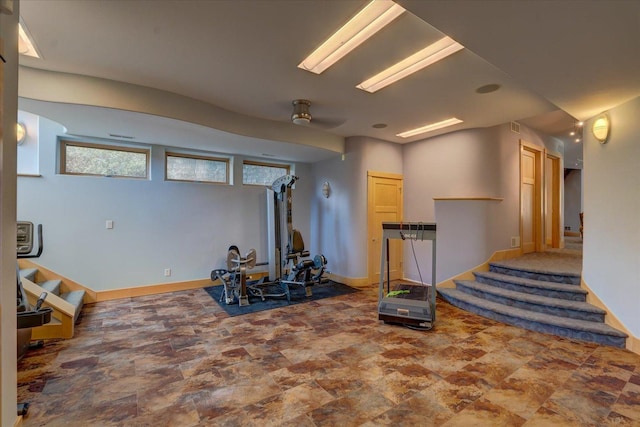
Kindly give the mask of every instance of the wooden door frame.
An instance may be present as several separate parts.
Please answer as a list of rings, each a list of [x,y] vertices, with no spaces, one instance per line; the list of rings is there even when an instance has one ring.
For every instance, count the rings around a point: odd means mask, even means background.
[[[523,220],[523,216],[522,173],[522,155],[525,150],[533,154],[535,161],[534,171],[535,175],[534,182],[534,207],[533,211],[534,231],[533,235],[534,245],[534,252],[540,252],[544,251],[544,245],[545,237],[543,233],[543,193],[544,189],[542,180],[543,174],[543,162],[544,148],[527,142],[521,139],[520,141],[519,160],[519,180],[520,220],[519,229],[521,238],[520,241],[520,249],[524,250],[524,243],[522,237],[524,235]]]
[[[544,175],[545,183],[551,180],[551,194],[546,198],[546,202],[550,200],[552,210],[551,227],[552,241],[551,248],[560,248],[564,246],[563,231],[563,214],[562,191],[562,182],[561,178],[563,169],[563,159],[560,153],[545,150],[545,166],[546,164],[546,159],[550,159],[552,163],[552,170],[544,170]],[[549,206],[545,206],[545,216],[547,215]],[[546,231],[545,233],[545,245],[546,243]]]
[[[373,216],[373,192],[372,179],[377,178],[382,178],[399,180],[401,183],[401,190],[404,183],[404,176],[401,174],[373,171],[367,171],[367,241],[366,245],[367,255],[367,281],[371,284],[376,283],[378,279],[375,278],[375,274],[372,274],[371,269],[372,261],[370,257],[372,250],[373,241],[374,225],[372,220]],[[403,192],[401,192],[399,210],[401,220],[403,217]],[[375,262],[379,263],[379,259],[377,257]]]

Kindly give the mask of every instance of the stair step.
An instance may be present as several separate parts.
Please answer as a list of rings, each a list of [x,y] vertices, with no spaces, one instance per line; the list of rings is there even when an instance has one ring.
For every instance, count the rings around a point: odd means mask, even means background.
[[[457,289],[474,296],[510,306],[532,311],[558,316],[603,323],[606,311],[581,301],[574,301],[544,296],[536,294],[525,293],[493,286],[488,284],[468,280],[466,281],[455,281]]]
[[[601,344],[624,348],[627,335],[603,323],[560,317],[548,314],[539,313],[486,300],[463,292],[457,289],[447,288],[440,288],[439,292],[445,300],[458,307],[491,319],[538,332],[553,334],[558,336]]]
[[[575,301],[586,301],[587,291],[576,285],[544,281],[525,278],[490,271],[488,272],[473,272],[478,282],[502,288],[524,293],[541,295],[556,298]]]
[[[48,280],[44,282],[37,284],[48,292],[55,295],[60,296],[60,290],[61,280],[57,279],[53,279],[55,280]]]
[[[71,304],[75,307],[74,318],[74,323],[78,318],[83,305],[83,299],[85,294],[85,290],[76,290],[78,291],[73,291],[61,294],[60,297]]]
[[[36,273],[37,275],[38,270],[35,268],[29,268],[25,269],[20,269],[19,271],[20,277],[31,281],[35,283]]]
[[[580,285],[581,278],[580,274],[568,272],[554,272],[539,270],[531,268],[512,266],[505,262],[493,262],[489,264],[491,273],[492,272],[515,276],[535,280],[557,283],[563,283],[576,285]]]

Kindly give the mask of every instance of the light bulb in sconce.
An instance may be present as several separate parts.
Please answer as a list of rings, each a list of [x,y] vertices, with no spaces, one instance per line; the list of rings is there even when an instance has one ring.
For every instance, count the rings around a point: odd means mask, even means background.
[[[602,144],[604,144],[608,141],[611,124],[609,117],[605,112],[597,117],[593,123],[592,128],[592,132],[595,138]]]
[[[325,198],[329,198],[331,192],[331,188],[329,183],[330,182],[326,181],[322,184],[322,190],[321,188],[322,194]]]
[[[17,145],[20,145],[25,141],[26,137],[26,127],[21,123],[17,123],[16,132],[17,141]]]

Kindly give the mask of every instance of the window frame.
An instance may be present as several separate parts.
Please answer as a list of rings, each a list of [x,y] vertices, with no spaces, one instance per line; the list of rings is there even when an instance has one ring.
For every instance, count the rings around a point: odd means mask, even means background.
[[[266,167],[279,168],[283,168],[287,171],[285,175],[291,174],[292,165],[285,163],[278,163],[261,161],[253,160],[243,160],[242,165],[242,185],[257,187],[269,186],[273,183],[265,184],[261,184],[245,183],[244,174],[244,165],[261,166]]]
[[[231,163],[229,158],[225,157],[218,157],[195,154],[172,151],[165,151],[164,160],[164,179],[168,182],[183,182],[198,183],[224,185],[230,185],[230,175]],[[170,156],[200,160],[204,160],[222,162],[226,164],[225,181],[207,181],[183,179],[172,179],[168,178],[168,159]]]
[[[60,139],[59,146],[59,154],[60,158],[59,167],[59,173],[63,175],[78,176],[87,176],[132,179],[141,180],[150,180],[150,170],[151,148],[146,148],[136,147],[114,143],[95,143],[65,139]],[[66,170],[67,146],[125,152],[143,154],[145,155],[145,173],[144,177],[121,175],[114,175],[70,172]]]

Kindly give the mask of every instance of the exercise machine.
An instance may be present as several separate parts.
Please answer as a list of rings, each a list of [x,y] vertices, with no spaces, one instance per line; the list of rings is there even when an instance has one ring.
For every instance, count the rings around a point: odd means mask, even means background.
[[[292,187],[299,178],[295,175],[287,174],[275,180],[268,191],[267,197],[270,215],[269,222],[274,227],[269,233],[269,245],[275,249],[270,254],[270,266],[273,265],[274,271],[270,271],[280,282],[288,287],[292,285],[304,288],[306,296],[312,296],[312,285],[329,281],[325,276],[327,260],[321,253],[309,259],[311,253],[304,248],[304,241],[300,232],[293,228],[292,217]],[[283,224],[285,224],[287,233],[283,232]],[[286,252],[282,250],[285,246],[286,241]]]
[[[417,222],[408,223],[384,222],[382,226],[383,230],[379,290],[378,319],[388,323],[400,324],[418,329],[429,330],[434,326],[436,319],[436,224]],[[400,239],[411,243],[414,256],[420,277],[421,275],[413,247],[414,241],[432,241],[432,277],[430,285],[425,285],[420,278],[420,284],[406,283],[395,283],[392,290],[389,263],[389,239]]]
[[[249,305],[249,295],[259,297],[263,302],[268,297],[286,297],[288,301],[290,298],[288,286],[282,284],[282,292],[277,293],[269,292],[279,282],[266,282],[262,279],[258,281],[250,282],[247,281],[247,271],[253,268],[257,265],[264,265],[267,263],[256,263],[257,255],[256,250],[252,249],[242,257],[237,246],[231,245],[228,250],[226,262],[227,269],[216,269],[212,271],[211,276],[212,281],[220,280],[223,285],[223,291],[220,297],[220,302],[224,302],[229,305],[237,301],[240,307]]]
[[[43,341],[31,342],[32,328],[41,326],[51,321],[51,315],[53,310],[49,307],[42,307],[47,296],[47,292],[42,292],[36,302],[35,307],[30,305],[26,294],[23,288],[19,270],[19,266],[16,262],[17,293],[17,359],[20,360],[29,349],[39,348],[43,346]],[[19,221],[17,224],[17,258],[36,258],[41,256],[43,249],[42,224],[39,224],[37,228],[38,242],[38,248],[36,253],[32,254],[33,249],[34,227],[32,222]],[[25,416],[28,410],[29,403],[24,402],[17,405],[17,412],[18,416]]]
[[[324,275],[326,271],[327,259],[322,253],[310,258],[310,252],[305,249],[301,233],[292,226],[292,202],[291,189],[299,177],[292,175],[284,175],[274,181],[267,191],[268,218],[269,228],[268,234],[269,254],[269,262],[256,262],[256,250],[252,249],[243,256],[237,246],[233,245],[229,247],[226,260],[226,268],[216,269],[211,272],[211,281],[220,280],[223,285],[220,301],[230,305],[237,301],[240,306],[249,305],[249,296],[259,297],[263,301],[267,298],[286,298],[290,301],[290,286],[304,287],[306,296],[312,296],[312,285],[329,281]],[[247,282],[247,271],[261,265],[269,265],[269,276],[258,281]]]

